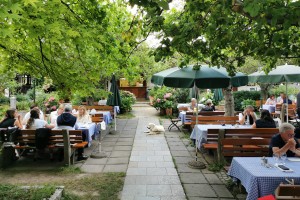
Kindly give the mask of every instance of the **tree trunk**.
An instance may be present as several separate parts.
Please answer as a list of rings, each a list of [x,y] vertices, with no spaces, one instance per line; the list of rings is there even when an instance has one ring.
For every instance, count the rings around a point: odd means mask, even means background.
[[[87,104],[89,106],[93,106],[94,105],[94,101],[93,97],[90,96],[86,98]]]
[[[232,90],[230,85],[229,87],[225,88],[224,91],[225,107],[225,116],[233,116],[235,115],[234,106],[234,100]]]
[[[261,89],[261,96],[263,100],[266,100],[268,97],[268,91],[271,89],[272,85],[268,83],[260,83],[259,85]]]

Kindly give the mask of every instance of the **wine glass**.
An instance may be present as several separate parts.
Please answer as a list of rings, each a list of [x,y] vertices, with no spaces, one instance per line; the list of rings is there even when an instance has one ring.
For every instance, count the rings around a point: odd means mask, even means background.
[[[275,154],[273,154],[273,158],[275,162],[274,165],[277,166],[278,165],[279,155]]]
[[[281,161],[283,161],[280,163],[284,165],[285,163],[286,157],[287,159],[287,154],[286,153],[282,153],[280,156]]]

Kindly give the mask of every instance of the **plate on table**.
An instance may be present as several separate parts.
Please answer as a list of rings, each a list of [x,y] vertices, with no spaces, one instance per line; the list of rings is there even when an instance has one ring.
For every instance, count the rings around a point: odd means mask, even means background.
[[[300,162],[300,158],[298,157],[290,157],[286,159],[290,160],[288,161],[299,162]]]
[[[56,143],[55,146],[62,147],[64,146],[64,143]]]

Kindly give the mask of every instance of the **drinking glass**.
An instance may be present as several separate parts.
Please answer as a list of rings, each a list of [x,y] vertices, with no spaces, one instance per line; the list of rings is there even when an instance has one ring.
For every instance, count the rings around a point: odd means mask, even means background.
[[[275,162],[274,165],[277,166],[278,165],[279,155],[275,154],[273,154],[273,158]]]
[[[284,166],[285,162],[285,161],[287,157],[286,153],[284,153],[280,155],[281,164],[283,164]]]

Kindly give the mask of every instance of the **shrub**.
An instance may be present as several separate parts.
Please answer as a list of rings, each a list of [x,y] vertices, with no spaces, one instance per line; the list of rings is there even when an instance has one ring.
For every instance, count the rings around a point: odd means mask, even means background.
[[[31,103],[30,101],[17,101],[16,106],[18,110],[29,110]]]
[[[247,99],[243,101],[242,101],[241,105],[242,103],[242,108],[245,109],[246,107],[250,105],[254,107],[255,108],[256,107],[256,103],[255,100],[249,99]]]
[[[16,99],[18,102],[25,101],[30,101],[30,97],[28,95],[24,94],[18,94],[16,95]]]
[[[132,109],[132,105],[136,102],[136,98],[134,94],[128,91],[120,90],[121,101],[121,105],[120,107],[121,113],[130,112]]]
[[[180,103],[190,102],[189,93],[190,89],[186,88],[182,89],[184,88],[178,88],[174,90],[174,98],[175,102]]]
[[[235,110],[237,111],[241,111],[243,110],[242,103],[244,100],[249,99],[256,101],[254,100],[260,100],[261,94],[260,96],[260,91],[237,91],[233,93],[234,100],[235,104]]]
[[[9,98],[4,96],[0,96],[0,104],[9,104],[10,101]]]

